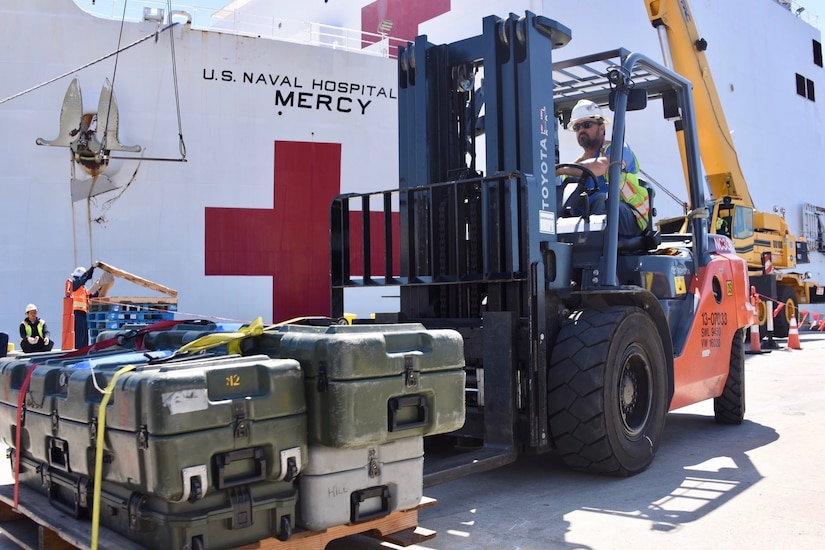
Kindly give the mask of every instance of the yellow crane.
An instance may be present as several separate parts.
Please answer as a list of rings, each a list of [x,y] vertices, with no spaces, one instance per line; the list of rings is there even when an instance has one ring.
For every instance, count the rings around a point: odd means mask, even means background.
[[[791,234],[783,214],[756,210],[745,180],[705,53],[707,42],[700,36],[687,0],[644,0],[649,19],[658,33],[666,65],[693,82],[693,96],[700,154],[710,195],[708,210],[710,231],[728,236],[733,242],[738,254],[748,262],[751,283],[761,295],[774,300],[775,306],[781,308],[775,319],[775,336],[787,336],[791,318],[797,316],[797,305],[819,301],[812,291],[819,285],[809,279],[809,275],[793,271],[801,260],[807,261],[807,243]],[[658,225],[663,233],[686,230],[686,216],[662,220]],[[768,317],[766,305],[762,303],[759,310],[760,324],[764,327]],[[685,156],[681,130],[677,124],[677,134],[684,166]]]

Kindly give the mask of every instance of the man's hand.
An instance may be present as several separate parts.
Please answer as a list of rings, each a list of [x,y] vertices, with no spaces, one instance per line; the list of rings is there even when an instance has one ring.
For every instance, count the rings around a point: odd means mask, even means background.
[[[50,338],[49,337],[45,337],[44,339],[44,343],[47,347],[48,346],[50,342]]]
[[[32,345],[36,344],[37,340],[37,337],[32,336],[28,336],[30,337],[27,337],[27,340],[30,345]]]

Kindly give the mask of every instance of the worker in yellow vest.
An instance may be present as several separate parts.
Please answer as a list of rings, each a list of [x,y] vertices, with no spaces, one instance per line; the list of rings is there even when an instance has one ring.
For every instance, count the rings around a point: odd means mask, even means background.
[[[580,100],[573,108],[568,128],[576,133],[577,141],[584,151],[575,162],[589,169],[597,178],[597,182],[587,182],[598,187],[586,190],[589,196],[590,210],[592,214],[606,214],[607,183],[611,145],[606,139],[605,125],[610,122],[603,114],[601,108],[594,102],[587,100]],[[639,182],[639,163],[628,145],[624,144],[622,155],[621,181],[617,187],[621,197],[619,213],[619,236],[634,236],[647,229],[649,217],[650,204],[648,191]],[[581,215],[582,207],[579,196],[570,196],[565,204],[564,209],[570,208],[572,216]],[[579,168],[565,167],[556,170],[556,176],[564,176],[585,177]]]
[[[21,338],[20,345],[24,353],[39,352],[46,352],[52,350],[54,343],[51,339],[51,335],[44,320],[38,317],[38,310],[36,305],[32,304],[28,304],[26,308],[26,316],[20,325],[19,330]]]

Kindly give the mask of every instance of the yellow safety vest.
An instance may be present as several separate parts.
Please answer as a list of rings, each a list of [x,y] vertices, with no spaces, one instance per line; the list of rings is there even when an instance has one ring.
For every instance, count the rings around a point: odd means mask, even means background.
[[[37,331],[38,335],[42,340],[44,337],[43,328],[45,324],[44,320],[39,319],[37,325]],[[23,324],[25,326],[25,330],[27,337],[32,337],[32,327],[30,323],[24,321]]]
[[[638,173],[633,173],[627,172],[623,167],[622,174],[622,181],[620,187],[620,195],[623,201],[631,206],[638,226],[643,230],[647,228],[648,224],[648,217],[650,209],[649,194],[647,190],[639,182],[639,178]],[[603,146],[600,156],[604,156],[609,157],[609,149],[611,145],[608,143]],[[637,167],[640,165],[634,153],[634,160]],[[605,175],[605,181],[608,181],[609,170]]]
[[[638,181],[638,175],[629,173],[623,172],[623,181],[620,190],[622,199],[632,207],[638,226],[643,230],[647,228],[648,224],[648,215],[650,210],[649,197],[649,193]]]

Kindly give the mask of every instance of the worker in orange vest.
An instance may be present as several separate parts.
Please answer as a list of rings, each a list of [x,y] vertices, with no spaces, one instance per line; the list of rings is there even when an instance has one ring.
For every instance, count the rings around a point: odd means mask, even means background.
[[[87,270],[80,266],[75,269],[70,278],[66,280],[65,289],[65,297],[71,298],[74,318],[74,345],[75,349],[79,349],[88,346],[89,335],[88,330],[88,316],[90,297],[96,297],[98,293],[90,294],[84,285],[92,278],[94,270],[94,265]]]

